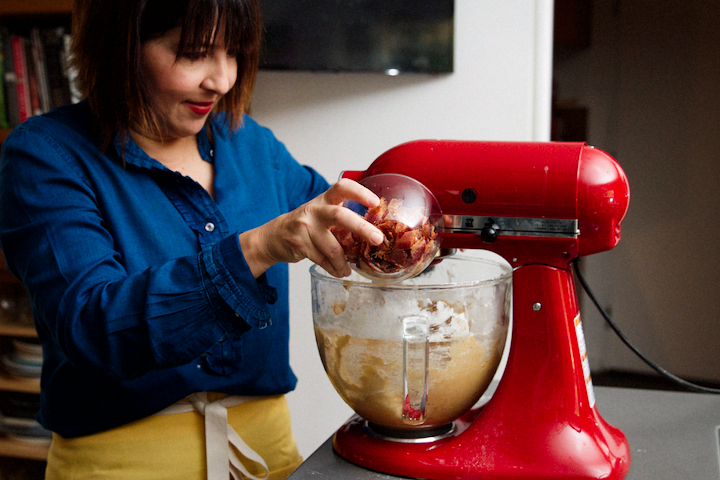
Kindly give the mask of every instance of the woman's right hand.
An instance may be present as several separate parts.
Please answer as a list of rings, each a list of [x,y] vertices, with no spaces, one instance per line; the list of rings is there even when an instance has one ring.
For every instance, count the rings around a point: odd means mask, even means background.
[[[354,200],[370,208],[379,205],[379,198],[369,190],[358,183],[348,179],[341,179],[321,195],[296,209],[252,230],[240,234],[239,238],[244,257],[255,278],[259,277],[263,272],[276,263],[293,263],[307,258],[320,266],[333,276],[342,277],[349,275],[351,270],[346,260],[342,246],[332,232],[333,228],[341,228],[356,234],[373,245],[379,245],[384,239],[382,232],[354,212],[342,206],[344,200]]]

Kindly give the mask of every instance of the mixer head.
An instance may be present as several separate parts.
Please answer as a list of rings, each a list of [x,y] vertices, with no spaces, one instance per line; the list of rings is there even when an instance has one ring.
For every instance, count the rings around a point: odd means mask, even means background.
[[[429,189],[438,201],[444,216],[442,250],[462,248],[482,248],[500,254],[515,267],[536,262],[565,268],[574,258],[613,249],[620,240],[620,225],[627,211],[629,200],[629,185],[623,170],[611,156],[582,142],[495,142],[423,140],[402,144],[384,153],[365,171],[345,171],[342,176],[358,181],[376,175],[390,173],[405,175],[419,181]]]

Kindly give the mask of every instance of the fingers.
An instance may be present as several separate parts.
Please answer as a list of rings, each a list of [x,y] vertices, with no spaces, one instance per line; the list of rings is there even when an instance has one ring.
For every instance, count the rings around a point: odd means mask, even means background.
[[[373,244],[382,243],[384,237],[378,229],[350,210],[337,205],[316,205],[309,208],[308,222],[306,226],[308,244],[305,251],[307,258],[321,266],[333,276],[342,277],[349,275],[350,271],[343,248],[335,234],[336,230],[343,230],[360,236]]]
[[[378,245],[384,240],[384,236],[380,230],[349,209],[339,208],[332,210],[332,216],[324,220],[325,225],[332,229],[343,229],[349,232],[357,234],[367,242],[373,245]],[[356,201],[369,208],[375,207],[381,202],[377,195],[362,185],[349,179],[341,179],[332,186],[321,196],[323,201],[331,205],[339,205],[346,200]]]
[[[377,206],[380,201],[376,195],[361,185],[348,179],[342,179],[324,193],[312,201],[253,230],[240,235],[241,248],[254,274],[259,274],[277,262],[296,262],[306,257],[319,265],[332,275],[342,277],[349,275],[351,271],[347,263],[343,248],[335,234],[338,230],[344,230],[346,234],[354,234],[373,245],[380,245],[384,240],[384,236],[380,230],[353,211],[340,205],[346,200],[352,200],[371,208]]]
[[[330,230],[325,229],[323,230],[318,230],[314,235],[311,231],[311,243],[312,247],[308,253],[307,258],[320,266],[330,274],[336,277],[345,277],[351,274],[351,270],[345,258],[344,251]]]
[[[341,204],[344,200],[353,200],[369,208],[377,206],[380,201],[379,197],[371,191],[362,185],[349,179],[343,178],[330,187],[323,195],[326,201],[331,204],[337,205]]]
[[[376,227],[367,221],[362,217],[356,213],[348,209],[341,207],[332,209],[332,218],[325,223],[330,227],[338,228],[357,235],[367,242],[373,245],[378,245],[382,243],[384,239],[383,233]]]

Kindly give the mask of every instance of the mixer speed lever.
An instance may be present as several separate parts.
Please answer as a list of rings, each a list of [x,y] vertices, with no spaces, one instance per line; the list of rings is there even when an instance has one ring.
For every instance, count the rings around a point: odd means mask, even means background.
[[[488,243],[492,243],[497,240],[498,230],[500,227],[495,223],[487,223],[481,230],[480,235],[483,242]]]

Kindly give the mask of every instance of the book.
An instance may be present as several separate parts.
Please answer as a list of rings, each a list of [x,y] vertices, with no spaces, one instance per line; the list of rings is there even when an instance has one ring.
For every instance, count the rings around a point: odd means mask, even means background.
[[[15,78],[15,86],[17,94],[17,106],[19,117],[19,124],[31,116],[31,109],[30,90],[29,85],[25,51],[25,39],[19,35],[12,35],[10,39],[11,44]]]
[[[65,27],[44,29],[40,31],[41,41],[43,48],[43,54],[49,93],[50,109],[71,103],[70,89],[67,77],[64,72],[65,66],[65,47],[64,43]]]
[[[36,68],[37,66],[33,58],[32,44],[29,38],[24,37],[23,41],[25,52],[25,61],[28,92],[30,101],[29,116],[36,115],[43,114],[40,103],[38,79]]]
[[[47,78],[46,63],[44,56],[44,49],[39,28],[32,28],[30,35],[30,42],[35,74],[37,85],[37,90],[39,109],[39,113],[44,113],[49,111],[51,107],[50,103],[48,77]]]
[[[9,125],[7,115],[7,106],[5,94],[5,86],[4,75],[3,73],[5,69],[4,64],[4,58],[3,39],[1,34],[0,37],[0,129],[8,129]]]
[[[4,59],[3,66],[3,75],[5,94],[7,119],[8,127],[12,128],[20,123],[19,118],[18,104],[15,73],[11,41],[11,36],[8,30],[3,28],[0,32],[0,36],[2,39],[3,55]]]
[[[64,51],[63,59],[64,71],[68,81],[71,98],[71,103],[77,103],[82,100],[82,96],[78,88],[76,79],[77,75],[77,71],[70,62],[71,38],[70,33],[64,33],[63,37]]]

